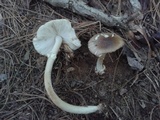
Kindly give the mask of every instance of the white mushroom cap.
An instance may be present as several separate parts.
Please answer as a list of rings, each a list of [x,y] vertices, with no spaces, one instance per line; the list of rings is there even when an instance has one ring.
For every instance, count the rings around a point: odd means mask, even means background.
[[[72,27],[70,21],[65,19],[58,19],[56,20],[52,20],[48,22],[43,25],[38,29],[37,34],[33,40],[33,43],[36,50],[41,54],[47,56],[51,51],[55,43],[55,40],[56,36],[60,36],[62,38],[63,42],[67,44],[72,50],[74,50],[78,49],[81,45],[81,44],[75,33],[75,31]]]
[[[113,33],[100,33],[95,35],[89,40],[88,45],[88,47],[91,53],[99,57],[103,54],[110,53],[115,51],[120,48],[124,45],[124,42],[121,37]]]

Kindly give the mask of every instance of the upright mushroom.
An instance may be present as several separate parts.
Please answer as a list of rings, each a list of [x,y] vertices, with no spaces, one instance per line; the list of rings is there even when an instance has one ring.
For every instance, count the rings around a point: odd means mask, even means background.
[[[75,33],[75,31],[72,27],[70,22],[68,20],[64,19],[56,19],[58,20],[53,20],[48,22],[43,25],[38,29],[37,34],[33,40],[33,44],[35,48],[38,52],[39,53],[48,57],[47,63],[46,64],[44,76],[44,80],[45,88],[49,97],[53,102],[54,104],[63,110],[71,113],[80,114],[86,114],[94,112],[102,109],[102,106],[101,105],[93,106],[78,106],[72,105],[60,99],[53,89],[51,79],[51,75],[52,67],[56,58],[57,54],[62,43],[63,43],[67,44],[70,49],[74,50],[78,49],[81,45],[81,44]]]
[[[98,58],[95,69],[95,72],[101,75],[104,74],[105,69],[106,69],[104,65],[103,66],[103,61],[105,57],[106,53],[110,53],[115,51],[120,48],[124,45],[124,42],[120,36],[116,34],[112,33],[100,33],[95,35],[89,40],[88,45],[88,47],[91,53],[97,56]]]

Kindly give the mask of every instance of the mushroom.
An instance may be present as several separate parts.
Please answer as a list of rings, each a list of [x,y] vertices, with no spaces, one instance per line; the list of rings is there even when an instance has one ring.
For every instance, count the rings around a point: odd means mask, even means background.
[[[114,33],[100,33],[95,35],[89,40],[88,45],[88,47],[91,53],[97,56],[98,58],[96,65],[95,70],[96,73],[101,75],[105,73],[104,72],[106,68],[103,64],[103,61],[105,57],[106,53],[110,53],[115,51],[120,48],[124,45],[124,42],[120,36]]]
[[[102,109],[102,105],[101,104],[96,106],[78,106],[70,104],[60,99],[53,89],[51,79],[51,75],[52,67],[57,56],[57,55],[62,43],[67,44],[68,46],[71,50],[75,50],[79,48],[81,45],[81,44],[75,33],[75,31],[72,27],[70,22],[68,20],[64,19],[58,19],[56,20],[52,20],[46,23],[39,28],[35,37],[34,39],[33,37],[33,43],[34,47],[37,51],[39,53],[48,57],[45,69],[44,76],[44,82],[45,88],[49,97],[53,102],[53,103],[61,109],[68,112],[78,114],[86,114],[95,112]]]

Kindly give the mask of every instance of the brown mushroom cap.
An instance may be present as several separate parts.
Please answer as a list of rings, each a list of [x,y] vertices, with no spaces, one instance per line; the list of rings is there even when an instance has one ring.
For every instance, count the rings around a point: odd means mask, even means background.
[[[99,57],[103,54],[108,53],[114,52],[115,51],[120,48],[124,45],[124,41],[123,40],[120,36],[113,33],[100,33],[95,35],[89,40],[88,45],[88,47],[91,53]]]

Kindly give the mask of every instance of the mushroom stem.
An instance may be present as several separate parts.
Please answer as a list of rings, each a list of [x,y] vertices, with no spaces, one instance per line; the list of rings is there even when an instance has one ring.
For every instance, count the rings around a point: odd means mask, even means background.
[[[51,77],[51,73],[53,64],[56,58],[56,56],[60,47],[62,42],[62,38],[60,37],[56,37],[56,39],[54,47],[52,50],[51,55],[48,55],[48,59],[46,65],[44,77],[44,80],[45,88],[49,97],[55,105],[59,107],[61,109],[67,112],[78,114],[87,114],[95,112],[98,110],[102,110],[102,106],[101,104],[96,106],[78,106],[72,105],[60,99],[56,93],[55,92],[52,86]]]
[[[95,72],[98,74],[102,75],[103,74],[105,69],[106,69],[105,65],[103,65],[103,61],[105,57],[106,54],[102,54],[99,58],[98,56],[97,64],[96,62]]]

